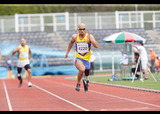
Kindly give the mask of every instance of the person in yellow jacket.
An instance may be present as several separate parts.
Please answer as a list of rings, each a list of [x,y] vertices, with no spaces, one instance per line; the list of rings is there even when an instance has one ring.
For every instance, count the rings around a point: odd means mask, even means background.
[[[86,28],[85,24],[81,23],[82,24],[79,24],[77,29],[79,33],[78,34],[74,34],[73,33],[72,38],[69,44],[68,49],[66,53],[65,58],[67,58],[70,51],[74,44],[74,42],[76,46],[75,65],[78,70],[79,70],[77,78],[77,84],[75,89],[77,90],[75,91],[80,91],[80,82],[83,76],[83,73],[85,73],[86,78],[89,74],[90,66],[91,50],[91,44],[96,48],[98,48],[98,44],[96,40],[95,40],[93,35],[91,34],[89,33],[91,32],[86,33]],[[87,81],[88,80],[83,80],[83,83],[89,82],[89,80]],[[88,90],[88,89],[89,88],[85,89],[85,92],[89,91]],[[85,86],[84,88],[86,88]]]
[[[21,46],[20,44],[12,53],[13,56],[17,51],[18,53],[18,61],[17,65],[18,77],[19,81],[20,79],[19,87],[21,87],[22,83],[22,78],[21,76],[22,68],[25,68],[28,73],[28,87],[31,87],[32,86],[31,79],[32,75],[31,74],[31,68],[29,64],[30,64],[30,61],[31,60],[33,63],[32,55],[31,51],[30,46],[26,45],[26,41],[25,39],[21,39],[20,42]],[[30,56],[30,60],[29,59],[28,52]]]

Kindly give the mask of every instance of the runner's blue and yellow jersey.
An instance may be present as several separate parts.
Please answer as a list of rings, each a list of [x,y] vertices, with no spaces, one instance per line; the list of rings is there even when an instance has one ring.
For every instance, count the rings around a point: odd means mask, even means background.
[[[79,36],[79,34],[77,34],[76,43],[75,41],[76,47],[76,53],[75,58],[79,58],[90,62],[91,54],[91,45],[88,41],[88,37],[87,39],[88,35],[88,33],[86,33],[84,37],[82,38],[84,39],[80,39]]]

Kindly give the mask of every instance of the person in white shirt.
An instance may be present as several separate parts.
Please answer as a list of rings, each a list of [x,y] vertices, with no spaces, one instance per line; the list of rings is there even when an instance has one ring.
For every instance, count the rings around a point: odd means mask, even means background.
[[[93,55],[93,51],[91,51],[91,55],[90,64],[90,74],[93,75],[94,73],[94,68],[95,64],[94,66],[95,60],[95,56]]]
[[[137,48],[137,50],[140,56],[141,61],[142,69],[143,70],[145,74],[145,78],[143,79],[147,80],[148,79],[147,72],[147,67],[148,61],[147,52],[145,48],[143,46],[143,42],[141,42],[137,45],[139,46],[137,46],[133,44],[131,45],[136,48]],[[135,50],[134,52],[136,52]]]

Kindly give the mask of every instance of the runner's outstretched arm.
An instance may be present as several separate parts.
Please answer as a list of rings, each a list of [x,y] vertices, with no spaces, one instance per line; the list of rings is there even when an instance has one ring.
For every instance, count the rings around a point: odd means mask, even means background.
[[[21,49],[22,48],[17,47],[12,53],[12,55],[13,55]]]
[[[76,38],[76,34],[73,34],[72,37],[72,39],[69,44],[66,55],[65,54],[65,58],[67,58],[70,51],[74,44]]]
[[[89,30],[88,32],[88,37],[90,41],[95,48],[98,48],[98,44],[96,40],[95,40],[93,35],[89,33],[91,32]]]
[[[29,48],[30,59],[33,63],[32,53],[30,47]]]

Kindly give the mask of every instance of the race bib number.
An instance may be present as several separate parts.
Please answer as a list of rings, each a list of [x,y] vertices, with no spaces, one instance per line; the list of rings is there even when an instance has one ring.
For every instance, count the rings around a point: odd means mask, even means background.
[[[28,57],[28,53],[24,52],[21,52],[20,54],[20,58],[27,58]]]
[[[77,52],[80,53],[85,53],[89,51],[88,46],[88,44],[77,44]]]

